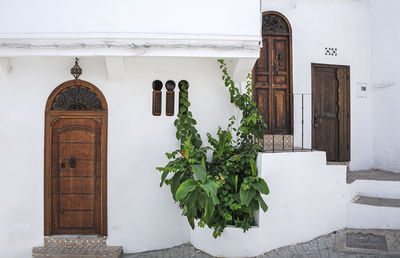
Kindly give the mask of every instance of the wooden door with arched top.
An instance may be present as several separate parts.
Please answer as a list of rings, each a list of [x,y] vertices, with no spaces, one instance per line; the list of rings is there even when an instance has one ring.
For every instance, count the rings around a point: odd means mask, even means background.
[[[47,101],[45,118],[45,191],[44,215],[45,219],[45,235],[68,234],[90,234],[107,235],[107,173],[106,169],[107,137],[107,104],[105,98],[98,88],[88,82],[80,80],[71,80],[62,84],[53,91]]]
[[[271,11],[263,13],[262,24],[262,41],[263,45],[260,52],[260,56],[257,61],[253,69],[253,95],[259,111],[267,127],[264,132],[266,134],[291,134],[293,125],[292,120],[292,46],[291,48],[292,34],[291,27],[289,21],[281,13]]]

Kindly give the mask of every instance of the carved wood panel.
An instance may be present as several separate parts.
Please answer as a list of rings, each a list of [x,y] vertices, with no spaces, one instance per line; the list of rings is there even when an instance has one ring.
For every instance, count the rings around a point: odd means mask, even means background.
[[[51,196],[52,202],[52,234],[100,234],[101,228],[101,183],[101,174],[99,171],[101,168],[101,157],[100,153],[101,145],[101,127],[95,120],[88,118],[66,118],[57,120],[52,127],[52,151],[51,170],[52,178]]]
[[[52,110],[102,110],[102,105],[100,100],[94,91],[88,88],[79,86],[76,86],[68,88],[64,90],[57,96],[52,104]]]
[[[262,33],[265,34],[286,33],[290,33],[289,26],[285,20],[284,18],[279,15],[274,13],[269,13],[265,15],[263,15],[262,24]]]

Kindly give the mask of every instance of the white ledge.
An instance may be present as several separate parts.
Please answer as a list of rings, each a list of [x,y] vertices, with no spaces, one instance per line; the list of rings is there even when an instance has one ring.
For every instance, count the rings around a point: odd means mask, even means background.
[[[0,34],[0,56],[81,56],[170,56],[205,57],[242,58],[258,58],[260,49],[260,38],[256,36],[209,35],[167,34],[69,34]]]

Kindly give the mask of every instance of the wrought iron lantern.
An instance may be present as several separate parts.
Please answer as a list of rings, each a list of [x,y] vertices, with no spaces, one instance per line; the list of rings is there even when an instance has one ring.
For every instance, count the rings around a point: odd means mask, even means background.
[[[77,57],[75,60],[75,64],[71,69],[71,74],[75,77],[73,78],[78,79],[81,74],[82,74],[82,70],[80,66],[78,64],[79,59]]]

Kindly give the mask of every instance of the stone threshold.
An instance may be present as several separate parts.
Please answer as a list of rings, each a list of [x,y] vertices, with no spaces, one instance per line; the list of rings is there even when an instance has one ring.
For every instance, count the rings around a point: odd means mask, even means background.
[[[102,257],[117,258],[121,258],[123,251],[122,246],[107,246],[106,241],[106,237],[90,236],[75,236],[62,235],[58,236],[46,236],[44,239],[44,247],[34,247],[32,251],[32,258],[43,257],[49,257],[54,258],[58,257],[73,258],[93,258]]]

